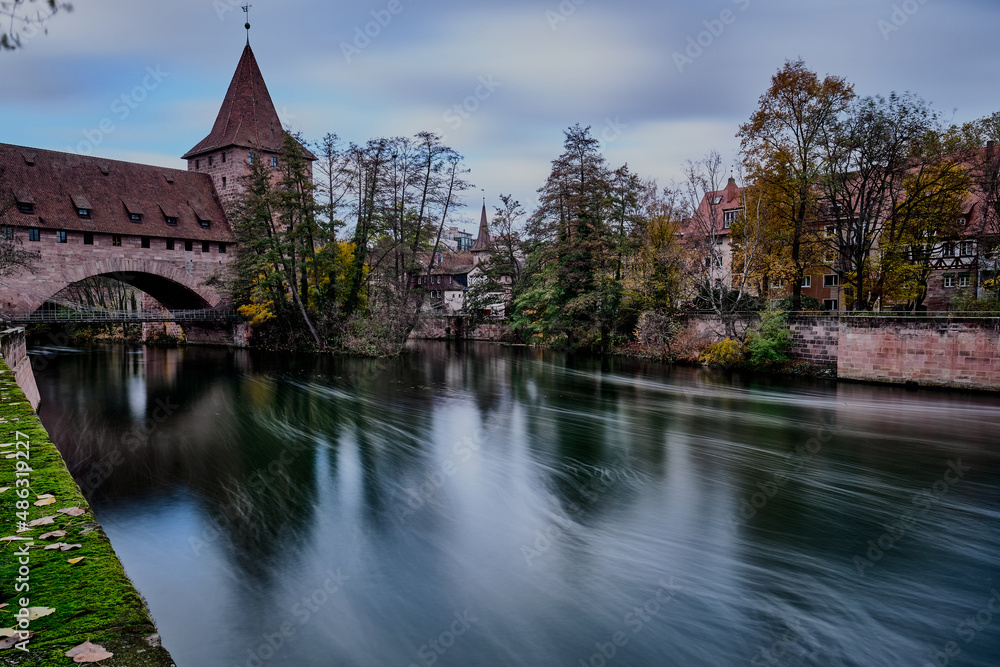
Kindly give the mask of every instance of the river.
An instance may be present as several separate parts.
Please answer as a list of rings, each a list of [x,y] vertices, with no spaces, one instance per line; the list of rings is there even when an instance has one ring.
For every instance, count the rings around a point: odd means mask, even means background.
[[[150,608],[177,667],[484,666],[956,665],[985,667],[1000,664],[1000,401],[995,395],[735,376],[695,369],[480,344],[421,343],[402,359],[384,360],[265,354],[209,348],[37,347],[31,351],[42,398],[41,417]]]

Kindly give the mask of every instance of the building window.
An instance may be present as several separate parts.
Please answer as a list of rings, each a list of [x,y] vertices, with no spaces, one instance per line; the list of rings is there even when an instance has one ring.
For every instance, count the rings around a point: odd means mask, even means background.
[[[0,228],[0,237],[4,240],[14,240],[15,236],[15,232],[13,226],[4,226]]]
[[[823,310],[834,311],[839,311],[839,301],[836,299],[824,299],[823,302]]]
[[[29,231],[29,241],[36,242],[40,242],[40,230],[37,228],[30,228]]]
[[[776,280],[771,280],[771,289],[780,289],[784,287],[785,283],[784,279],[780,279]]]
[[[224,243],[219,243],[218,246],[218,251],[221,255],[226,253],[226,244]]]
[[[252,164],[254,160],[254,154],[251,152],[249,152],[248,155],[248,163]]]
[[[724,228],[728,229],[736,222],[741,209],[735,209],[731,210],[724,211]]]
[[[130,213],[129,215],[129,219],[134,222],[141,222],[142,218],[142,215],[137,213]]]
[[[209,228],[211,223],[207,220],[199,220],[199,223],[201,227],[205,228]]]
[[[166,250],[174,250],[175,248],[175,240],[173,239],[167,239],[166,242]]]
[[[206,253],[210,252],[210,242],[206,241],[202,241],[202,253]]]
[[[719,205],[723,201],[723,197],[721,196],[715,196],[712,202],[713,205]]]
[[[974,256],[975,252],[975,242],[971,241],[963,241],[961,245],[961,256]]]
[[[185,251],[189,252],[193,251],[193,241],[187,240],[185,242]]]
[[[89,219],[91,216],[91,209],[81,208],[77,208],[77,214],[79,218]]]
[[[57,243],[64,244],[68,242],[68,236],[66,231],[60,230],[56,232],[56,237]]]
[[[200,160],[197,160],[196,158],[196,170],[199,169],[200,169]]]
[[[811,288],[811,275],[806,275],[808,276],[803,276],[801,282],[801,287],[804,288]]]
[[[222,154],[222,160],[220,160],[224,163],[226,163],[227,159],[227,154],[228,153],[224,152]]]
[[[34,209],[34,204],[30,203],[25,203],[21,202],[23,203],[18,203],[18,210],[23,213],[33,213]]]
[[[825,234],[827,238],[835,237],[837,234],[836,225],[827,225],[825,228]]]
[[[271,167],[278,167],[278,158],[276,157],[271,157],[270,160]]]
[[[149,249],[150,247],[150,237],[143,236],[142,238],[141,236],[141,248],[145,249]]]
[[[839,275],[837,274],[824,275],[824,287],[830,288],[839,286]]]
[[[958,279],[958,286],[962,288],[970,287],[970,274],[959,274]]]
[[[212,156],[211,155],[208,159],[208,166],[213,166],[214,162],[214,157]]]
[[[176,226],[178,223],[178,218],[176,217],[170,216],[166,216],[166,224],[173,226]]]
[[[954,274],[944,274],[944,288],[954,288],[955,284]]]
[[[956,253],[956,248],[955,244],[951,243],[944,243],[942,250],[942,257],[954,257]]]
[[[117,234],[112,234],[112,247],[122,247],[122,236]]]
[[[963,217],[959,217],[957,221],[957,226],[960,228],[964,228],[967,224],[967,218]]]
[[[224,188],[227,186],[227,178],[228,177],[224,176],[222,178],[222,184]]]
[[[94,245],[94,236],[92,232],[84,232],[84,245]]]

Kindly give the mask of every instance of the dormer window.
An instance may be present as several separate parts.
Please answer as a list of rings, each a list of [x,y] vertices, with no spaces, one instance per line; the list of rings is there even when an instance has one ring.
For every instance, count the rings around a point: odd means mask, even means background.
[[[957,226],[961,228],[964,228],[967,224],[967,219],[964,217],[959,217],[957,221]]]
[[[170,216],[166,216],[166,224],[173,226],[176,226],[178,223],[178,219],[175,217]]]
[[[723,196],[717,196],[712,200],[713,205],[717,205],[721,204],[723,200]]]
[[[199,219],[199,223],[201,227],[205,228],[209,228],[211,224],[211,221],[207,220]]]
[[[137,201],[130,199],[122,199],[123,203],[126,209],[130,221],[138,223],[142,222],[144,212],[139,205]]]
[[[742,209],[733,209],[731,210],[724,211],[724,228],[727,229],[731,228],[732,225],[737,222],[739,214]]]
[[[85,219],[90,219],[92,214],[93,207],[87,198],[83,194],[80,194],[72,196],[72,200],[77,212],[78,217]]]
[[[18,202],[18,210],[23,213],[29,213],[29,214],[34,212],[34,204],[30,203],[22,202]]]
[[[25,190],[15,192],[15,198],[18,210],[23,213],[33,213],[35,201],[29,192]]]

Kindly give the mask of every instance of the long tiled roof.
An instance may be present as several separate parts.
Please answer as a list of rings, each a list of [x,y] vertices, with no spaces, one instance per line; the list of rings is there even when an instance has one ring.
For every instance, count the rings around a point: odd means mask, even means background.
[[[0,205],[12,204],[0,217],[0,224],[24,227],[210,241],[233,241],[233,236],[227,218],[208,174],[4,144],[0,144]],[[32,213],[21,212],[17,204],[32,204]],[[78,216],[79,208],[91,210],[89,219]],[[167,217],[177,218],[177,225],[167,225]],[[130,214],[141,215],[141,222],[131,221]],[[209,227],[203,227],[200,221],[209,221]]]
[[[251,47],[246,45],[212,130],[209,135],[184,155],[183,159],[193,158],[226,147],[233,146],[279,153],[283,147],[285,134]],[[312,153],[304,149],[306,159],[316,159]]]

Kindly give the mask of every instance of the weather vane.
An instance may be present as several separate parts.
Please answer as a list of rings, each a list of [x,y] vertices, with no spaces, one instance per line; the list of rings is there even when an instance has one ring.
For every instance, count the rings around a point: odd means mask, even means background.
[[[247,31],[247,44],[249,47],[249,33],[251,26],[249,19],[249,10],[252,5],[248,4],[242,6],[242,8],[247,17],[247,21],[245,24],[245,28]]]

